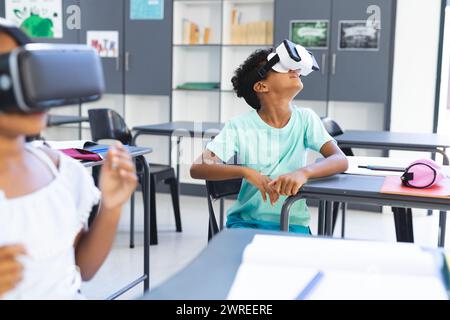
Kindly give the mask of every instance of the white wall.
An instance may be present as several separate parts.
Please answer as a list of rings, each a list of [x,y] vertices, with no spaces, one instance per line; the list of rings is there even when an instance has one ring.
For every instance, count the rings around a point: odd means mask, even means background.
[[[397,13],[393,83],[391,119],[391,131],[418,132],[432,132],[435,100],[437,65],[441,0],[398,0]]]
[[[450,137],[450,101],[449,97],[450,91],[450,29],[450,4],[446,9],[446,21],[444,35],[443,57],[442,66],[442,72],[440,94],[439,116],[438,127],[438,133]]]

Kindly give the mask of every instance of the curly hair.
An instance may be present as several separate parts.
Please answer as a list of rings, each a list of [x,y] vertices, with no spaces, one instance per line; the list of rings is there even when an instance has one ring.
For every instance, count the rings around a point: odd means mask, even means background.
[[[257,95],[253,88],[255,82],[255,74],[260,66],[262,66],[267,60],[268,55],[273,52],[273,48],[268,49],[263,49],[257,50],[251,54],[239,68],[235,70],[234,75],[231,80],[233,88],[236,93],[238,97],[243,97],[249,106],[257,110],[261,109],[261,104]]]

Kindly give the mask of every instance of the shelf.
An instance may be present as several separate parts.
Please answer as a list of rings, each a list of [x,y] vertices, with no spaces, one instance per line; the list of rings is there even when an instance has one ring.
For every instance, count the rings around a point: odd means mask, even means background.
[[[222,90],[218,89],[185,89],[173,88],[172,91],[189,92],[219,92]]]
[[[224,44],[221,46],[226,47],[244,47],[242,48],[251,47],[259,47],[257,48],[266,47],[273,47],[273,44]]]
[[[186,5],[217,5],[222,3],[222,1],[218,0],[175,0],[172,2],[177,3],[178,3]]]
[[[192,48],[211,47],[209,48],[219,47],[219,48],[223,45],[219,44],[193,44],[195,45],[189,44],[176,44],[172,45],[175,47]]]
[[[224,3],[229,3],[235,5],[239,5],[256,4],[273,4],[275,0],[223,0]]]

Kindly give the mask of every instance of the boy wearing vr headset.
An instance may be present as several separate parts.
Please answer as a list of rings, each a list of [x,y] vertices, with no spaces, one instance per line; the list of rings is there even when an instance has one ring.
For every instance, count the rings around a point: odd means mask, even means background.
[[[83,298],[80,294],[81,279],[86,280],[92,278],[108,255],[115,235],[122,207],[135,189],[137,182],[134,165],[127,151],[122,145],[118,144],[110,148],[102,168],[99,185],[101,192],[95,187],[92,178],[80,163],[44,147],[35,148],[25,143],[25,137],[37,135],[46,127],[46,114],[44,109],[31,112],[21,112],[6,99],[1,98],[0,103],[0,299],[74,299]],[[25,47],[30,40],[17,28],[0,19],[0,91],[8,92],[12,85],[3,71],[12,70],[10,53]],[[85,229],[91,209],[101,200],[100,208],[95,220],[89,230]],[[27,106],[34,105],[28,101]]]
[[[259,50],[250,55],[247,59],[236,71],[232,81],[234,89],[238,97],[242,97],[254,110],[229,120],[218,136],[207,145],[206,149],[191,167],[191,176],[197,179],[220,180],[244,178],[237,200],[227,212],[227,228],[254,228],[274,230],[280,230],[280,214],[283,203],[287,196],[296,195],[308,179],[332,175],[345,171],[348,166],[347,159],[334,140],[325,130],[318,116],[310,109],[298,108],[292,105],[292,100],[303,88],[301,77],[319,69],[313,55],[302,47],[286,40],[275,50]],[[293,232],[308,234],[310,217],[304,200],[295,203],[291,209],[289,229]],[[306,152],[308,148],[321,153],[326,160],[306,166]],[[236,155],[241,160],[239,164],[223,164]]]

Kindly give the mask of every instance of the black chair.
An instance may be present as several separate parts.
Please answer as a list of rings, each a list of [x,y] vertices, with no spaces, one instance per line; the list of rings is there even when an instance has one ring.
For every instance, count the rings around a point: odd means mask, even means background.
[[[182,232],[180,212],[178,184],[174,170],[170,165],[150,164],[150,244],[155,246],[158,242],[157,233],[156,206],[156,184],[161,181],[169,185],[170,188],[177,232]],[[125,145],[132,145],[132,134],[122,117],[112,109],[92,109],[88,111],[92,140],[95,141],[106,139],[118,140]],[[130,226],[130,247],[134,249],[134,194],[131,199]],[[143,171],[137,162],[137,172],[141,186],[143,175]]]
[[[321,119],[324,126],[328,133],[333,137],[340,135],[344,133],[340,126],[332,119],[328,117],[322,117]],[[345,218],[346,204],[344,203],[334,202],[332,210],[333,210],[333,221],[332,230],[334,231],[335,226],[337,219],[339,208],[342,205],[342,216],[341,233],[341,237],[345,237]],[[346,156],[354,156],[352,149],[347,147],[340,148]]]
[[[214,181],[206,181],[206,185],[208,205],[209,214],[208,237],[208,241],[223,229],[224,214],[223,209],[222,202],[221,205],[220,216],[219,218],[220,226],[217,221],[213,206],[213,202],[217,200],[221,200],[228,196],[230,196],[238,194],[241,188],[242,181],[241,177],[237,179]]]

